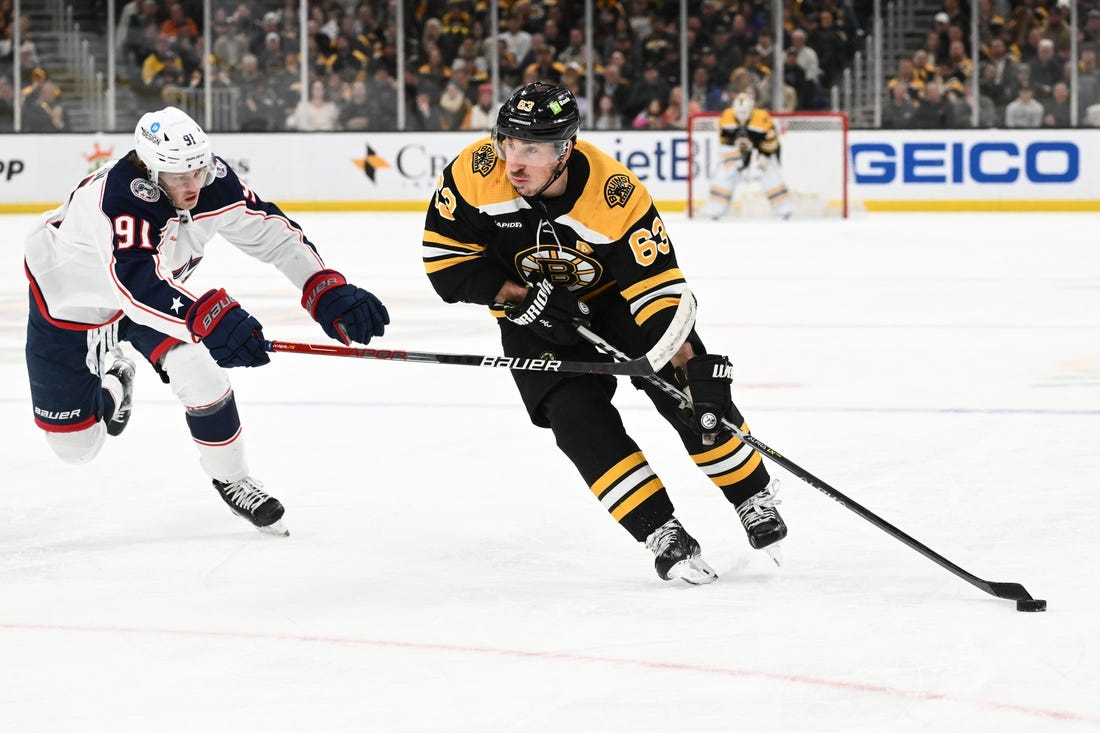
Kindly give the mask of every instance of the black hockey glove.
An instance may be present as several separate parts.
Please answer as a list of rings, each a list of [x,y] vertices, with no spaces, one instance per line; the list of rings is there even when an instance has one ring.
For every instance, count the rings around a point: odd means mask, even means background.
[[[560,345],[570,345],[579,343],[581,339],[574,326],[578,325],[589,326],[588,316],[590,311],[587,305],[581,302],[565,287],[556,287],[548,280],[539,276],[528,288],[524,300],[516,305],[506,306],[506,317],[515,324],[529,327],[545,340]]]
[[[704,354],[691,358],[682,369],[675,369],[676,380],[690,399],[691,404],[681,408],[680,419],[694,432],[702,437],[704,444],[712,445],[721,429],[721,420],[732,413],[731,385],[732,381],[732,367],[727,356]]]
[[[753,144],[750,138],[743,136],[737,139],[737,146],[741,154],[740,170],[747,168],[751,161],[753,149]]]
[[[218,365],[226,368],[242,366],[250,367],[261,366],[269,363],[270,359],[264,348],[262,328],[259,322],[239,305],[236,300],[226,294],[224,289],[212,289],[196,300],[186,314],[186,324],[189,331],[207,348]]]

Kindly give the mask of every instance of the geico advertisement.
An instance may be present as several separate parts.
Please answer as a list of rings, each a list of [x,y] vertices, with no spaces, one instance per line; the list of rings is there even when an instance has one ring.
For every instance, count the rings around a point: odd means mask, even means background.
[[[1096,200],[1100,193],[1100,130],[979,130],[975,131],[912,131],[888,133],[869,131],[852,131],[849,142],[851,196],[866,203],[879,199],[940,199],[973,200],[985,199]]]
[[[1096,199],[1100,188],[1100,130],[1026,131],[854,131],[850,133],[849,175],[852,204],[885,200]],[[301,208],[401,208],[412,211],[426,205],[442,169],[466,145],[482,137],[477,133],[367,133],[244,134],[211,133],[215,153],[226,159],[262,198]],[[27,135],[0,135],[0,212],[56,206],[88,172],[132,149],[132,136],[123,134]],[[582,132],[582,136],[631,168],[663,206],[685,202],[689,160],[686,134],[674,132]],[[819,149],[802,150],[792,145],[783,160],[793,182],[799,180],[797,170],[821,170],[825,161],[810,158],[825,155]]]

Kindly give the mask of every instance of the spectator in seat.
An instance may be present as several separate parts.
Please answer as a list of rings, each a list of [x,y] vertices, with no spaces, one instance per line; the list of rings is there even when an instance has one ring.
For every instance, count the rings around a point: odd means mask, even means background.
[[[1054,86],[1057,82],[1065,81],[1063,63],[1062,59],[1056,55],[1054,41],[1044,38],[1039,42],[1036,58],[1030,63],[1030,84],[1036,99],[1041,102],[1051,98]]]
[[[339,128],[345,130],[369,130],[370,118],[370,110],[367,100],[367,90],[365,82],[360,80],[356,80],[351,83],[350,90],[350,99],[341,106],[339,114]]]
[[[811,33],[808,42],[818,55],[822,74],[821,82],[824,89],[828,89],[838,84],[851,55],[850,41],[845,31],[835,24],[833,12],[825,8],[819,14],[817,26]]]
[[[378,64],[372,68],[371,76],[366,80],[368,102],[370,111],[371,129],[376,130],[397,130],[397,81],[389,71],[385,64]]]
[[[646,65],[641,79],[633,83],[630,95],[626,104],[623,109],[624,114],[635,121],[635,127],[638,127],[636,118],[640,115],[645,116],[653,100],[657,101],[661,109],[667,101],[669,92],[669,86],[660,76],[659,68],[652,63]]]
[[[1029,85],[1024,85],[1019,88],[1017,98],[1007,105],[1005,112],[1005,126],[1009,128],[1039,128],[1042,123],[1044,112],[1042,104],[1035,99],[1033,91]]]
[[[882,127],[886,129],[906,129],[914,126],[913,118],[917,110],[917,103],[912,99],[906,86],[902,84],[896,84],[889,90],[890,98],[883,108]]]
[[[443,112],[438,103],[435,102],[432,87],[427,87],[418,92],[415,98],[412,113],[409,120],[410,128],[421,131],[437,131],[446,130]]]
[[[1042,126],[1052,128],[1063,128],[1070,127],[1072,116],[1070,105],[1070,91],[1068,86],[1065,82],[1059,81],[1054,84],[1051,98],[1043,104],[1044,111]]]
[[[948,115],[947,104],[943,98],[941,85],[934,80],[925,86],[923,95],[919,102],[913,118],[914,127],[921,129],[943,129],[947,127],[947,119]]]
[[[157,38],[155,51],[143,60],[141,78],[146,89],[159,93],[159,89],[168,84],[182,85],[184,69],[182,61],[173,48],[171,38],[162,33]]]
[[[23,129],[27,132],[45,133],[50,132],[63,132],[68,129],[67,114],[59,102],[60,90],[56,84],[46,81],[35,99],[25,108]]]
[[[289,128],[301,131],[331,131],[337,129],[338,110],[335,103],[327,99],[325,83],[318,78],[311,82],[309,99],[300,102],[294,113],[286,123]]]
[[[597,101],[596,114],[594,125],[595,130],[619,130],[623,128],[621,115],[615,104],[611,96],[607,94],[602,94]]]
[[[282,130],[287,115],[282,102],[274,89],[262,79],[256,79],[251,83],[241,87],[241,94],[238,106],[238,123],[242,132],[264,132]]]
[[[487,82],[479,85],[477,103],[471,106],[459,129],[466,130],[483,131],[488,132],[495,123],[499,107],[494,98],[494,91],[492,83]]]
[[[169,17],[161,24],[160,29],[161,34],[177,40],[183,39],[192,43],[199,35],[198,26],[194,20],[186,15],[183,5],[175,1],[169,7]]]

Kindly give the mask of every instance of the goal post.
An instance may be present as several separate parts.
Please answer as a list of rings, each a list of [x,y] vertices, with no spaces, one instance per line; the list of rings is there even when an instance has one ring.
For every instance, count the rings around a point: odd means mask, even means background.
[[[811,112],[772,113],[780,145],[780,157],[784,180],[794,202],[794,218],[848,217],[848,120],[845,114],[837,112]],[[717,169],[720,159],[718,132],[719,112],[705,112],[691,115],[688,122],[687,217],[698,217],[708,196],[711,179]],[[755,217],[772,215],[767,201],[750,172],[735,192],[733,203],[725,216]]]

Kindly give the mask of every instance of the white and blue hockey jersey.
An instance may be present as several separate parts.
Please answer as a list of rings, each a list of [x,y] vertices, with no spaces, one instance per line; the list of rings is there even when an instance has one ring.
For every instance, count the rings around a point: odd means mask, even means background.
[[[80,182],[63,205],[44,214],[26,240],[25,265],[32,292],[41,310],[55,326],[86,331],[109,323],[123,316],[180,340],[192,340],[185,323],[187,311],[201,294],[188,290],[184,283],[203,258],[206,247],[217,234],[247,254],[280,270],[300,290],[310,276],[324,268],[323,261],[300,227],[272,203],[260,200],[222,159],[216,157],[214,179],[202,189],[195,207],[189,211],[177,210],[162,189],[150,182],[133,161],[133,153],[106,165]]]

